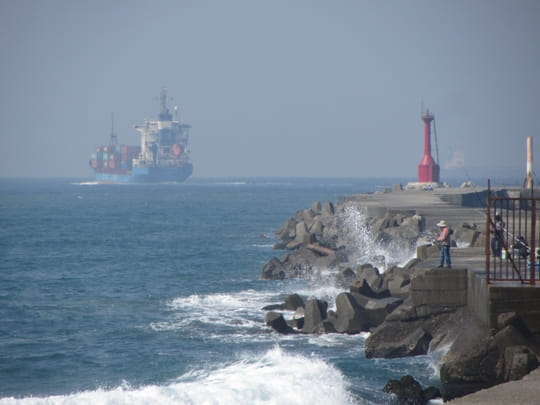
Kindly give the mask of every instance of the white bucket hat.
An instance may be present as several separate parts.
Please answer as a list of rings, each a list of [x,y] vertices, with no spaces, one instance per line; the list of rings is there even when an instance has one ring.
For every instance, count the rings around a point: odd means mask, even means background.
[[[440,227],[447,227],[447,225],[445,221],[443,220],[441,220],[438,224],[437,222],[437,226]]]

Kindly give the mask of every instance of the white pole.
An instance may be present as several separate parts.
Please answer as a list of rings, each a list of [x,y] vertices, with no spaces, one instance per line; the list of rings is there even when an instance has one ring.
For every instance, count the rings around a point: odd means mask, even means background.
[[[532,177],[533,171],[533,156],[532,141],[532,137],[528,136],[526,141],[527,153],[526,175],[525,182],[525,188],[527,188],[531,189],[533,185],[532,179],[534,178]]]

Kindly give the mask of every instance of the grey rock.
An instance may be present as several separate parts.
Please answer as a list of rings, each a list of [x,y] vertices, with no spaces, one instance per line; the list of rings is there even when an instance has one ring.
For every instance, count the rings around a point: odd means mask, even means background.
[[[349,288],[350,292],[357,293],[370,297],[375,298],[385,298],[390,296],[390,292],[388,290],[374,291],[365,279],[357,279],[352,282]]]
[[[380,333],[372,333],[365,342],[365,354],[367,358],[378,357],[391,358],[411,356],[426,354],[431,340],[432,336],[422,328],[419,322],[395,322],[392,328],[387,327],[380,329],[383,325],[376,329]]]
[[[278,259],[274,257],[263,267],[261,278],[264,279],[285,279],[285,271],[282,262]]]
[[[304,324],[301,332],[308,333],[319,333],[317,332],[322,326],[323,321],[327,316],[327,306],[328,304],[324,301],[316,299],[311,299],[306,302],[304,310]]]
[[[522,378],[531,371],[537,368],[539,364],[537,357],[527,346],[511,346],[506,348],[504,352],[505,376],[505,381],[518,380]]]
[[[322,210],[322,214],[329,216],[335,214],[335,210],[334,205],[332,202],[325,202],[323,205]]]
[[[424,391],[419,383],[410,375],[405,375],[399,380],[389,380],[383,389],[384,392],[391,393],[397,396],[398,402],[399,404],[416,405],[426,405],[426,400]]]
[[[500,352],[489,329],[479,323],[469,322],[461,328],[460,332],[450,348],[443,358],[444,362],[440,370],[441,392],[443,400],[446,401],[498,384],[503,381],[504,377],[503,361],[501,361]]]
[[[356,273],[349,267],[347,267],[340,269],[340,270],[336,275],[335,282],[336,286],[338,286],[344,289],[348,287],[357,277]]]
[[[284,241],[294,239],[296,235],[295,233],[296,221],[292,218],[288,218],[284,223],[280,229],[276,232],[276,236]]]
[[[379,270],[371,264],[367,263],[369,264],[364,264],[357,266],[356,271],[357,277],[360,279],[365,279],[368,283],[372,289],[376,289],[380,288],[380,281],[382,280]]]
[[[288,295],[285,299],[285,309],[294,311],[298,309],[297,308],[301,307],[302,309],[305,305],[304,300],[297,294],[290,294],[292,295]]]
[[[404,273],[400,273],[395,275],[388,279],[387,283],[387,287],[390,293],[394,297],[405,298],[409,295],[410,291],[410,278],[408,274]]]
[[[363,310],[365,320],[364,329],[365,331],[378,326],[384,322],[388,315],[392,313],[397,308],[398,308],[404,300],[394,297],[390,297],[378,299],[367,297],[357,293],[352,293],[352,295],[358,304]]]
[[[361,332],[362,330],[366,330],[366,320],[364,314],[364,312],[352,295],[348,293],[340,293],[336,298],[336,319],[332,322],[337,332],[351,334],[355,334]]]
[[[270,312],[266,314],[265,319],[266,325],[271,327],[279,333],[284,334],[290,334],[295,332],[287,323],[283,317],[282,314],[274,312]]]
[[[272,304],[262,307],[262,310],[267,311],[283,310],[285,309],[285,305],[283,304]]]

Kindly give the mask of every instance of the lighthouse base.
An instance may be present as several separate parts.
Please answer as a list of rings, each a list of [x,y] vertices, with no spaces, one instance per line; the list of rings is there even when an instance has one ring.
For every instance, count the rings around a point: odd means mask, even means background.
[[[409,182],[405,187],[406,190],[431,190],[439,188],[445,188],[449,186],[445,183],[433,182]]]

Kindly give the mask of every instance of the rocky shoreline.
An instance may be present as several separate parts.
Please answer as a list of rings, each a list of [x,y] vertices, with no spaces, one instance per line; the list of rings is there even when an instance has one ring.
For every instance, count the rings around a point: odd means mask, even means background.
[[[518,380],[537,367],[540,350],[539,338],[531,333],[515,313],[501,314],[496,330],[485,327],[465,305],[458,305],[449,300],[423,300],[421,293],[411,294],[411,288],[419,291],[426,280],[449,276],[435,267],[438,262],[439,247],[430,243],[436,236],[435,222],[445,217],[450,218],[453,230],[453,250],[485,246],[485,219],[478,215],[478,210],[444,202],[447,191],[440,194],[418,191],[403,191],[401,187],[394,187],[391,193],[343,197],[335,204],[314,202],[310,208],[296,212],[294,217],[287,219],[276,234],[280,241],[274,248],[286,251],[281,258],[274,257],[263,268],[261,278],[271,280],[300,277],[309,278],[325,272],[325,278],[344,290],[335,298],[335,310],[328,310],[328,303],[319,299],[292,294],[286,300],[266,307],[266,324],[281,334],[308,333],[314,334],[371,332],[365,343],[365,356],[390,358],[420,355],[436,351],[444,352],[440,373],[441,388],[440,395],[446,401],[508,381]],[[432,388],[420,389],[412,377],[405,376],[400,380],[390,382],[385,389],[412,403],[423,404],[438,394]],[[466,281],[467,269],[451,269],[452,282]],[[291,319],[284,319],[283,310],[295,312]],[[447,291],[422,291],[424,295],[443,294]]]

